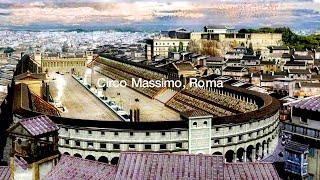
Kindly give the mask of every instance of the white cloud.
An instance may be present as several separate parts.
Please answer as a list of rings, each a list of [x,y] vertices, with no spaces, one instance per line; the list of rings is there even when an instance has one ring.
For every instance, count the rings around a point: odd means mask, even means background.
[[[7,16],[6,21],[15,25],[23,25],[41,22],[50,22],[68,24],[77,24],[93,22],[102,22],[106,23],[116,21],[134,22],[141,21],[149,21],[156,20],[160,17],[169,17],[180,18],[192,21],[206,20],[208,22],[217,20],[235,23],[239,22],[243,23],[260,20],[271,21],[267,23],[278,23],[284,21],[290,21],[293,17],[292,12],[298,9],[309,9],[320,12],[320,0],[315,0],[307,2],[303,2],[294,0],[279,1],[271,0],[241,0],[236,3],[232,0],[206,0],[194,1],[190,0],[162,1],[149,1],[141,0],[137,1],[125,0],[93,0],[89,1],[81,0],[46,0],[38,1],[18,0],[13,2],[8,0],[0,0],[0,3],[4,2],[8,2],[12,4],[10,8],[4,11],[11,14]]]

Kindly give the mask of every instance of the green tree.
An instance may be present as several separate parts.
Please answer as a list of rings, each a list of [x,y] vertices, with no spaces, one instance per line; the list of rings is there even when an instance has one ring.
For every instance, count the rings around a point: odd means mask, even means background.
[[[181,42],[179,42],[179,47],[178,51],[181,52],[183,51],[183,43]]]
[[[247,53],[252,54],[254,53],[253,48],[252,42],[251,44],[250,42],[249,47],[247,50]]]
[[[13,53],[15,50],[13,48],[9,47],[8,47],[4,49],[4,53]]]
[[[291,31],[291,29],[287,27],[274,28],[264,27],[265,28],[253,29],[242,29],[238,32],[243,33],[281,33],[282,35],[282,40],[284,44],[285,45],[291,47],[289,48],[293,48],[301,50],[309,49],[318,48],[320,44],[320,35],[299,35]]]
[[[175,45],[172,52],[177,52],[177,47]]]

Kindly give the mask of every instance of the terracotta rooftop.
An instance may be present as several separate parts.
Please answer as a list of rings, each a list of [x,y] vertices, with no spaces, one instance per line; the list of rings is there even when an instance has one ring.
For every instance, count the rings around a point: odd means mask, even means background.
[[[300,100],[301,101],[291,103],[290,106],[292,106],[296,108],[309,110],[313,111],[317,111],[320,112],[320,97],[318,96],[314,96],[316,97],[311,97]]]
[[[76,180],[86,180],[93,179],[97,180],[99,179],[104,180],[113,179],[117,169],[115,166],[112,166],[105,163],[103,163],[96,161],[88,160],[76,157],[64,155],[63,154],[60,160],[56,166],[50,171],[44,179],[49,180],[57,180],[61,179]]]
[[[3,180],[9,180],[10,178],[10,168],[7,166],[0,166],[0,179]]]
[[[28,163],[23,157],[19,157],[15,156],[14,158],[15,164],[15,168],[17,168],[18,167],[24,169],[22,170],[26,170],[28,167]]]
[[[30,118],[24,119],[23,120],[19,122],[31,135],[36,136],[44,134],[55,131],[56,131],[60,128],[57,125],[46,116],[42,115],[44,116],[38,116]]]
[[[32,107],[33,111],[39,112],[43,114],[56,116],[60,116],[60,112],[56,107],[42,99],[41,97],[36,94],[32,92],[30,92],[31,98],[30,98],[32,103]]]
[[[13,102],[13,112],[16,113],[20,113],[26,110],[28,111],[32,111],[48,115],[59,116],[60,116],[60,113],[58,109],[51,104],[42,99],[42,98],[29,90],[28,85],[27,85],[23,83],[18,83],[20,84],[16,84],[14,88],[15,94]]]
[[[271,180],[280,179],[280,177],[271,163],[226,163],[224,166],[224,179],[227,180],[251,179],[266,179]]]
[[[115,178],[116,180],[129,179],[137,179],[141,180],[148,179],[162,179],[171,180],[182,179],[186,180],[197,179],[204,179],[217,180],[228,179],[232,180],[245,179],[280,179],[275,169],[271,163],[224,163],[224,157],[219,155],[214,156],[208,155],[179,154],[167,153],[157,153],[135,152],[123,152],[120,156],[117,172]]]
[[[168,180],[185,179],[183,180],[192,179],[223,179],[223,164],[224,160],[223,156],[210,156],[202,155],[180,154],[151,153],[136,152],[124,152],[126,153],[121,153],[118,166],[118,170],[115,179],[119,180],[126,179],[137,179],[141,180],[146,179],[164,179]]]

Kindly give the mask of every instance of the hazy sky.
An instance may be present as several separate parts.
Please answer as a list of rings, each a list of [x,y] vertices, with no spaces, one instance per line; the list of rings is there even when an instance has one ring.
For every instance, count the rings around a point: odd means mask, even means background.
[[[101,24],[133,24],[137,23],[172,24],[180,25],[191,24],[224,24],[236,26],[269,26],[273,25],[280,26],[284,25],[294,27],[320,29],[320,0],[240,0],[236,1],[228,0],[200,0],[196,1],[186,0],[170,0],[166,1],[156,0],[151,1],[141,0],[136,1],[132,0],[46,0],[39,1],[24,0],[0,0],[0,26],[24,26],[36,24],[55,24],[72,25]]]

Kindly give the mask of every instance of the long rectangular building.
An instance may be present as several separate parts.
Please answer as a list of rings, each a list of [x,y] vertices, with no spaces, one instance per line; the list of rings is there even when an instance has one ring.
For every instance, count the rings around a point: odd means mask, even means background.
[[[253,50],[267,50],[269,46],[278,46],[282,45],[282,33],[240,33],[231,28],[225,27],[205,26],[203,32],[189,32],[191,36],[180,36],[178,35],[174,36],[164,35],[156,36],[151,39],[147,39],[146,51],[147,59],[150,60],[156,56],[164,57],[164,58],[168,57],[170,52],[179,50],[179,46],[181,43],[184,47],[180,50],[186,51],[190,41],[211,40],[215,40],[224,43],[235,43],[247,47],[252,46]],[[179,29],[175,34],[184,33],[184,34],[187,32],[182,32]]]

